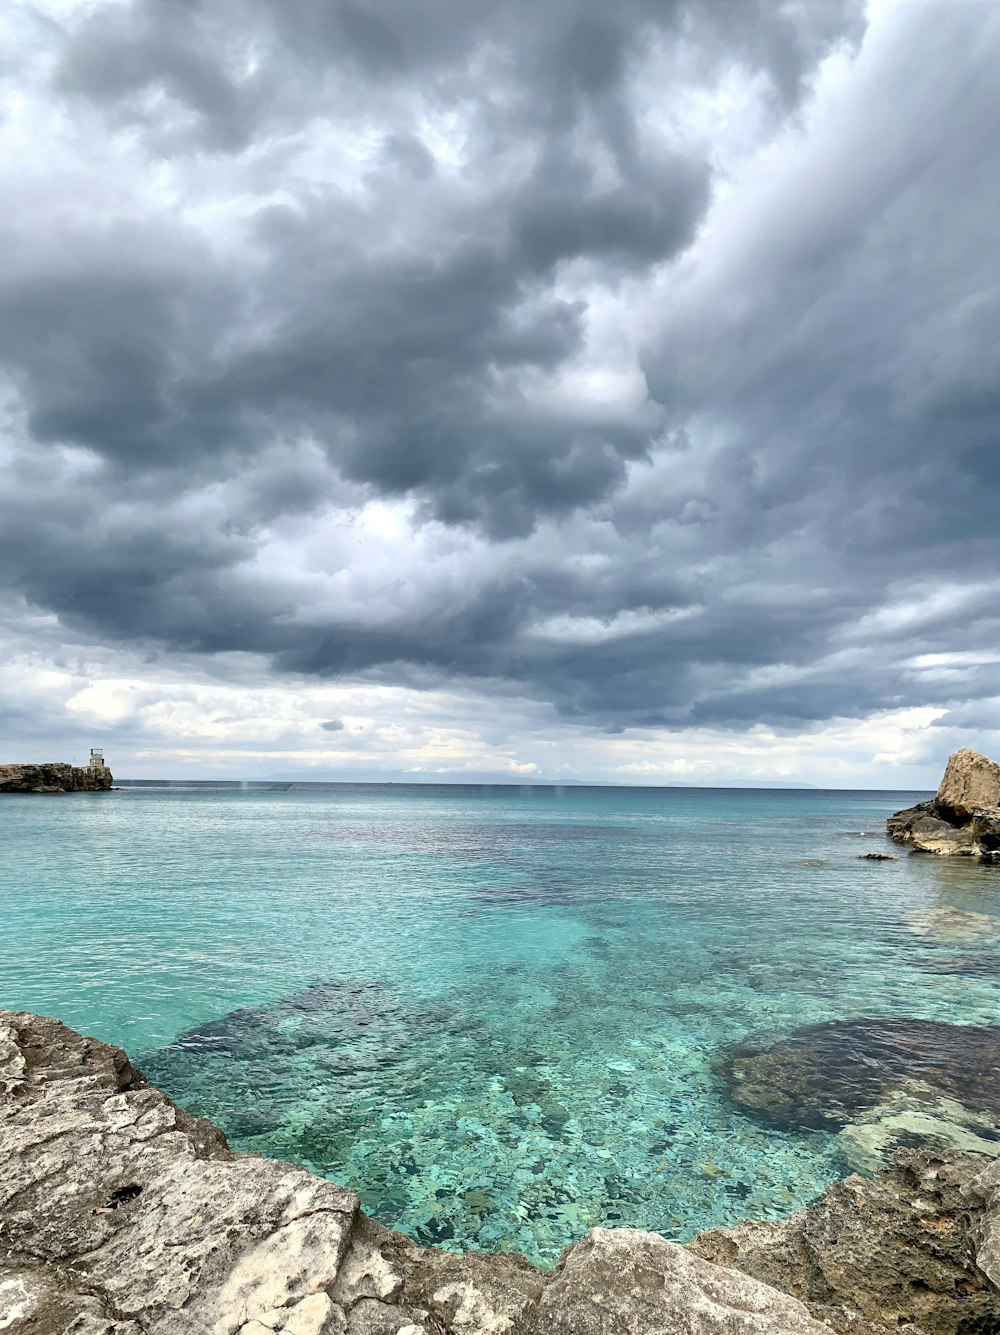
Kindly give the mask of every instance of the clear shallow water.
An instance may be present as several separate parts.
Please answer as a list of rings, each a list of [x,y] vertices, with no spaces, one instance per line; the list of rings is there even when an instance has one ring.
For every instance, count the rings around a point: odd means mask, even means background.
[[[823,1131],[774,1132],[730,1104],[712,1065],[727,1046],[749,1035],[783,1036],[805,1024],[874,1014],[992,1025],[1000,1018],[1000,975],[946,970],[969,950],[914,935],[911,916],[944,905],[996,917],[1000,945],[1000,868],[918,857],[867,864],[857,854],[884,849],[883,819],[917,794],[601,789],[491,790],[397,786],[378,789],[281,792],[147,789],[54,798],[6,796],[0,805],[5,874],[0,962],[0,1005],[40,1011],[125,1048],[178,1102],[221,1123],[235,1146],[293,1160],[357,1188],[368,1212],[417,1238],[456,1247],[515,1247],[544,1262],[595,1222],[623,1222],[682,1239],[709,1225],[787,1215],[847,1172],[838,1137]]]

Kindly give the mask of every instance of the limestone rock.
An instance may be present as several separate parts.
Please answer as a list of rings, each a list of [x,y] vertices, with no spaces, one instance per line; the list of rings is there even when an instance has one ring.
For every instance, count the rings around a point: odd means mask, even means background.
[[[955,753],[950,757],[935,798],[895,813],[886,822],[887,833],[895,842],[908,845],[919,851],[948,856],[1000,857],[1000,766],[974,751],[965,749]]]
[[[910,844],[919,851],[947,856],[951,855],[974,856],[978,851],[971,831],[968,827],[958,828],[937,819],[926,817],[914,824],[910,832]]]
[[[735,1268],[796,1296],[819,1318],[844,1335],[867,1335],[874,1329],[917,1329],[929,1335],[957,1335],[1000,1328],[1000,1297],[991,1265],[1000,1273],[1000,1164],[985,1168],[980,1156],[968,1155],[947,1159],[913,1152],[875,1182],[852,1176],[830,1190],[819,1202],[780,1224],[747,1224],[701,1234],[688,1245],[699,1256]]]
[[[546,1286],[539,1307],[536,1335],[635,1335],[640,1331],[666,1335],[755,1335],[768,1330],[787,1335],[826,1335],[825,1328],[811,1317],[802,1303],[736,1270],[721,1268],[655,1235],[626,1229],[614,1230],[599,1228],[564,1252],[554,1277]]]
[[[96,767],[77,767],[61,763],[41,764],[12,764],[0,765],[0,793],[63,793],[77,791],[108,791],[113,785],[112,773],[106,766]]]
[[[974,750],[964,749],[953,754],[949,759],[934,801],[939,814],[958,826],[970,822],[974,808],[1000,808],[1000,766]]]

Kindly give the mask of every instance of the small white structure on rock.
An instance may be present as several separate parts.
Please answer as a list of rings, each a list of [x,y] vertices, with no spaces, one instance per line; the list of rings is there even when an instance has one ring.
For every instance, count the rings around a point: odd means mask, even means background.
[[[106,768],[103,752],[103,748],[91,748],[88,768],[98,770],[102,770]]]

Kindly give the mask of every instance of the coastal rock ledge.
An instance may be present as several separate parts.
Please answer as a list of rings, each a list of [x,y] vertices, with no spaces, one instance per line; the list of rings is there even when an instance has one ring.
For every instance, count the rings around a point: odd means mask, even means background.
[[[78,767],[63,763],[23,764],[0,764],[0,793],[65,793],[79,791],[105,791],[111,789],[113,782],[112,772],[105,765],[97,766]]]
[[[419,1247],[363,1215],[355,1193],[284,1163],[233,1153],[214,1126],[179,1109],[131,1066],[125,1053],[32,1014],[0,1011],[0,1330],[12,1335],[444,1335],[823,1335],[830,1330],[865,1335],[905,1326],[909,1335],[990,1335],[1000,1329],[1000,1164],[970,1154],[946,1160],[916,1153],[872,1183],[853,1177],[784,1223],[751,1225],[703,1234],[686,1249],[639,1230],[598,1228],[566,1250],[553,1274],[542,1274],[517,1254],[454,1254]]]
[[[960,855],[992,858],[1000,856],[1000,766],[972,749],[963,749],[951,755],[934,799],[897,812],[887,819],[887,832],[895,842],[938,855]]]

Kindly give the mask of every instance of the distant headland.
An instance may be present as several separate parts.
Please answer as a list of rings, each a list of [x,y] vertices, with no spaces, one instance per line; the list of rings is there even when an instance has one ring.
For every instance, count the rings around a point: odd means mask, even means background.
[[[112,789],[113,775],[105,762],[102,750],[92,748],[89,762],[85,767],[79,767],[64,763],[15,763],[0,765],[0,793],[64,793],[80,791],[104,791]]]

